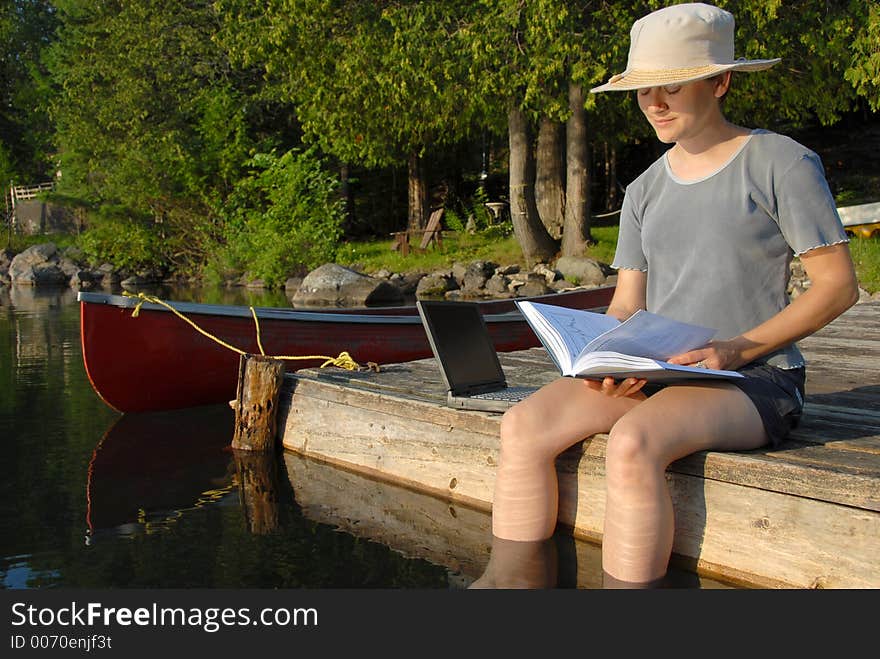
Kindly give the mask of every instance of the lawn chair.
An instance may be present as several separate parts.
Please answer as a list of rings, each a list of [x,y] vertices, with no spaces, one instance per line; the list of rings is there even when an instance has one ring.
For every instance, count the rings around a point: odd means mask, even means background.
[[[421,235],[421,239],[417,251],[424,252],[432,242],[438,247],[442,246],[442,240],[441,219],[445,208],[441,207],[432,212],[425,228],[416,230],[408,229],[403,231],[391,232],[393,239],[391,249],[395,251],[399,250],[403,256],[407,256],[410,251],[410,239],[411,235]]]

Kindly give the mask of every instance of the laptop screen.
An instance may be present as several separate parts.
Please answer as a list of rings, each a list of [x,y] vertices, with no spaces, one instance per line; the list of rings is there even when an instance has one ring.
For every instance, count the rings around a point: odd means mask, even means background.
[[[419,300],[417,304],[436,357],[450,389],[455,394],[474,388],[495,384],[503,386],[507,383],[494,346],[477,303],[471,302],[433,301]]]

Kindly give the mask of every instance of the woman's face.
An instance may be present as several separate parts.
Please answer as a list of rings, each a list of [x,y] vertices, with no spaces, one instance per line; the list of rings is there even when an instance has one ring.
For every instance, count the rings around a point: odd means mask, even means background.
[[[697,138],[706,127],[716,121],[723,121],[718,100],[726,91],[729,85],[730,73],[712,78],[679,85],[671,85],[641,89],[636,92],[639,106],[653,128],[659,140],[665,143],[676,143]]]

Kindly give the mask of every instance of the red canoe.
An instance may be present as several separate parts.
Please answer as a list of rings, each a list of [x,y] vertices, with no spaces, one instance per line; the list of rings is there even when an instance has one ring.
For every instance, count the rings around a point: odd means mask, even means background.
[[[340,308],[311,310],[257,307],[260,343],[250,307],[176,302],[168,304],[211,336],[205,336],[172,311],[159,304],[143,302],[136,317],[133,313],[139,299],[108,294],[80,292],[82,350],[86,373],[95,391],[111,407],[124,413],[175,409],[227,402],[235,397],[240,354],[218,343],[214,338],[245,352],[273,356],[319,356],[315,359],[286,361],[287,371],[317,366],[345,351],[359,364],[387,364],[431,357],[432,353],[415,306],[371,308]],[[497,350],[505,352],[541,345],[510,299],[479,302]],[[608,306],[615,287],[609,286],[527,298],[562,306],[597,310]]]

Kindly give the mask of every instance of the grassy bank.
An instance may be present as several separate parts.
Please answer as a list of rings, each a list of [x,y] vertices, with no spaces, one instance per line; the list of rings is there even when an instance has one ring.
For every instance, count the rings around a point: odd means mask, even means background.
[[[346,243],[340,251],[338,259],[339,263],[370,273],[385,269],[395,272],[428,271],[446,268],[457,262],[467,262],[475,260],[488,260],[502,265],[515,264],[524,265],[521,251],[513,236],[503,236],[491,233],[472,235],[455,233],[444,236],[442,247],[429,249],[421,254],[412,252],[406,257],[390,249],[391,239]],[[861,287],[870,293],[880,292],[880,237],[868,238],[852,238],[850,247]],[[589,249],[587,256],[608,264],[612,261],[618,234],[618,226],[594,227],[592,234],[597,243]]]

